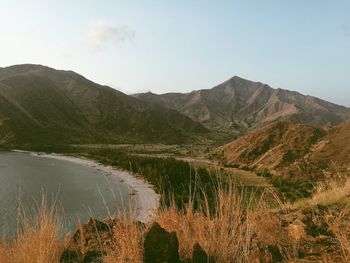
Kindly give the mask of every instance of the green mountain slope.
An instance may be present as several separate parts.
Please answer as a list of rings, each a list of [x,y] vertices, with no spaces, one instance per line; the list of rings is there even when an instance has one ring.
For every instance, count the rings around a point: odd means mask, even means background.
[[[14,144],[31,143],[94,143],[149,142],[180,143],[190,140],[193,136],[205,134],[207,130],[200,124],[193,121],[188,117],[172,109],[165,108],[159,105],[152,104],[124,94],[109,87],[96,84],[71,71],[61,71],[38,65],[19,65],[6,68],[0,68],[0,143],[10,143]]]

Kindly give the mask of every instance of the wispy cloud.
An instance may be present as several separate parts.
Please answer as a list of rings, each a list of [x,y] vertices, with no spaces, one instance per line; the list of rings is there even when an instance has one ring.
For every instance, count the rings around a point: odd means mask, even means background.
[[[345,38],[346,37],[350,37],[350,26],[346,24],[342,24],[339,28],[343,34]]]
[[[103,23],[97,23],[90,26],[89,30],[87,35],[89,44],[96,50],[101,50],[111,45],[115,45],[117,46],[129,42],[133,42],[135,35],[135,31],[128,26],[125,25],[121,26],[114,26]]]

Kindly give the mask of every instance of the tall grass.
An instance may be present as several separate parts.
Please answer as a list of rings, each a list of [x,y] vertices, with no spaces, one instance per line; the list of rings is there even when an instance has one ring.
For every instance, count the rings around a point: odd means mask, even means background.
[[[211,256],[218,262],[258,262],[262,259],[266,262],[274,262],[271,250],[279,250],[278,256],[291,263],[298,255],[299,239],[292,235],[286,226],[282,226],[281,222],[276,213],[271,211],[264,199],[264,195],[257,201],[253,197],[247,202],[246,195],[242,194],[235,185],[228,183],[225,187],[219,184],[215,191],[214,205],[207,197],[205,192],[198,190],[202,195],[201,202],[190,196],[188,203],[181,208],[174,202],[169,206],[162,206],[153,220],[146,225],[136,222],[136,217],[122,216],[113,219],[113,226],[108,233],[101,234],[101,240],[96,240],[97,247],[93,249],[105,252],[103,260],[108,263],[142,262],[143,252],[143,242],[149,228],[153,222],[157,222],[168,231],[175,232],[179,241],[179,251],[182,259],[191,259],[194,245],[198,243]],[[16,239],[10,242],[0,242],[0,263],[58,263],[62,252],[67,247],[60,237],[60,222],[56,209],[49,209],[43,201],[36,218],[24,220],[21,228]],[[324,216],[329,228],[333,233],[344,262],[350,262],[350,212],[347,208],[338,213],[329,213]],[[318,200],[311,204],[317,204],[327,196],[331,197],[337,192],[334,184],[324,191],[316,192],[315,197],[307,200]],[[336,200],[343,200],[349,183],[337,184],[339,195]],[[284,214],[288,212],[280,200],[276,200]],[[80,251],[83,256],[90,248],[81,246]],[[268,202],[272,201],[270,196]]]
[[[24,215],[21,220],[16,239],[9,241],[2,241],[0,244],[0,258],[1,263],[46,263],[59,262],[59,258],[63,248],[63,244],[60,238],[60,234],[61,224],[57,209],[53,208],[49,209],[46,204],[44,198],[43,200],[38,208],[37,214],[31,218]]]
[[[217,189],[217,196],[215,199],[214,211],[204,193],[204,200],[199,208],[194,209],[194,201],[188,203],[184,209],[180,210],[174,205],[167,207],[161,209],[156,220],[159,224],[169,231],[176,232],[180,246],[180,256],[183,258],[191,258],[193,246],[198,242],[202,247],[206,251],[220,262],[229,262],[234,259],[238,262],[248,258],[248,250],[251,231],[250,226],[246,218],[250,213],[243,210],[241,205],[242,201],[234,190],[234,187],[230,186],[226,190],[221,187]]]

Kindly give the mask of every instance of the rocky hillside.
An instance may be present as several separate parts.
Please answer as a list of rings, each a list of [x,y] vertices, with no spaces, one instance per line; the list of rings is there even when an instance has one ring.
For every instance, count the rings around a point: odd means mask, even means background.
[[[243,167],[253,169],[260,171],[266,170],[274,174],[280,175],[287,179],[318,179],[325,178],[328,172],[331,176],[340,175],[350,175],[350,122],[345,122],[332,128],[326,129],[317,128],[291,122],[281,122],[275,121],[240,138],[220,148],[223,158],[223,162],[227,165]]]
[[[330,129],[325,137],[316,144],[312,148],[310,152],[306,157],[308,161],[326,172],[340,176],[344,174],[350,175],[350,120]]]
[[[206,129],[200,124],[193,121],[188,117],[172,109],[165,108],[159,105],[155,105],[124,94],[106,86],[99,85],[71,71],[61,71],[38,65],[18,65],[6,68],[0,68],[0,144],[51,143],[99,143],[122,142],[152,142],[177,143],[186,141],[194,135],[206,133]]]
[[[151,93],[137,94],[135,96],[149,102],[155,102],[159,104],[179,111],[185,114],[194,120],[200,122],[208,127],[208,128],[233,133],[243,132],[261,126],[265,123],[277,120],[292,120],[301,123],[311,125],[318,127],[338,124],[343,121],[350,118],[350,109],[313,97],[303,95],[297,92],[280,89],[274,89],[265,84],[249,81],[236,76],[211,89],[194,91],[185,94],[179,93],[170,93],[159,95]]]

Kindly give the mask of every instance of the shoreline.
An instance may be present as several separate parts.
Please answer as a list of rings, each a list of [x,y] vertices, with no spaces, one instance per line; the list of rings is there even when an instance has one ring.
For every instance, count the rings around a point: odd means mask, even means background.
[[[117,180],[130,187],[135,194],[136,198],[136,212],[137,210],[136,220],[141,222],[146,223],[152,220],[156,213],[159,207],[160,197],[154,190],[152,185],[147,182],[141,178],[134,175],[129,172],[109,166],[101,164],[94,160],[89,159],[80,157],[69,156],[60,154],[52,153],[44,153],[27,151],[17,150],[12,150],[12,152],[26,153],[35,156],[44,158],[48,158],[60,160],[67,161],[89,167],[101,170],[112,175]]]

